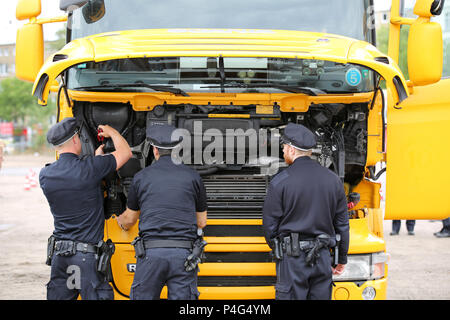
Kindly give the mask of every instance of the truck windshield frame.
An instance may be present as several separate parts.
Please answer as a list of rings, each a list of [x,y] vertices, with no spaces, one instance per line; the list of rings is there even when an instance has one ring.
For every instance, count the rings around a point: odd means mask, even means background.
[[[124,1],[104,0],[105,13],[98,21],[88,23],[83,16],[82,7],[74,10],[69,14],[68,29],[68,39],[72,40],[106,32],[145,29],[175,29],[180,28],[187,29],[247,29],[256,30],[260,29],[306,31],[336,34],[375,44],[375,33],[373,0],[281,0],[277,1],[267,0],[231,0],[227,1],[215,0],[197,0],[186,5],[182,0],[171,0],[167,2],[143,0],[130,0]]]
[[[137,58],[117,59],[100,62],[91,62],[75,65],[68,70],[69,77],[68,88],[73,90],[96,91],[103,89],[107,91],[132,91],[145,92],[151,90],[173,92],[181,94],[185,92],[194,92],[275,93],[285,92],[304,93],[309,95],[374,92],[377,73],[367,67],[349,63],[345,64],[326,60],[270,58],[227,57],[223,58],[213,57],[158,57],[154,58]]]

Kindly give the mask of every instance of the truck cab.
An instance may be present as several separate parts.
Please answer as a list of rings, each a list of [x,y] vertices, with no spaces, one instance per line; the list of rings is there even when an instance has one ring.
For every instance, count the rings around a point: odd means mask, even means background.
[[[147,127],[155,123],[166,123],[176,126],[184,141],[176,153],[177,160],[198,171],[206,186],[208,197],[208,223],[204,230],[206,242],[205,261],[200,266],[198,281],[200,299],[274,299],[275,264],[262,232],[262,208],[267,186],[274,175],[286,168],[279,141],[287,122],[303,124],[315,133],[318,143],[311,156],[340,177],[348,196],[359,193],[359,201],[349,206],[350,242],[348,261],[344,274],[334,277],[333,299],[385,299],[387,286],[387,258],[382,219],[442,219],[450,215],[450,205],[444,191],[450,174],[441,168],[450,151],[441,144],[450,136],[446,128],[450,121],[449,98],[442,93],[450,86],[449,80],[442,80],[442,33],[437,23],[430,21],[430,17],[438,14],[443,1],[421,0],[415,6],[416,20],[399,16],[399,0],[392,0],[390,52],[387,56],[376,49],[373,4],[372,0],[298,1],[200,1],[194,6],[176,2],[170,6],[163,2],[131,0],[125,2],[108,0],[73,1],[61,0],[59,7],[67,12],[67,18],[39,19],[40,1],[20,0],[17,9],[17,18],[30,20],[18,32],[17,59],[17,77],[34,82],[33,93],[42,105],[46,105],[50,91],[57,92],[58,120],[73,115],[82,125],[80,135],[83,145],[83,155],[92,155],[99,144],[96,129],[99,124],[110,124],[125,137],[132,149],[133,158],[116,173],[105,178],[105,236],[116,244],[116,252],[111,260],[116,299],[128,298],[135,269],[134,250],[130,243],[138,234],[137,226],[126,232],[118,227],[115,217],[125,210],[128,190],[134,174],[154,161],[145,133]],[[67,20],[67,44],[43,63],[39,54],[42,46],[42,24]],[[408,52],[410,80],[405,78],[398,66],[398,29],[401,24],[411,24]],[[375,181],[379,175],[375,168],[378,162],[386,162],[386,212],[380,206],[380,184]],[[104,152],[111,152],[114,146],[107,140]],[[387,89],[383,96],[382,81]],[[430,209],[429,201],[437,204]]]

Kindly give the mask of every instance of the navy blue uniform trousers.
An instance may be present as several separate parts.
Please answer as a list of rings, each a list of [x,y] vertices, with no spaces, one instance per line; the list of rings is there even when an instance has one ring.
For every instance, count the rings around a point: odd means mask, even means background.
[[[86,253],[78,252],[74,255],[65,257],[54,254],[52,259],[50,280],[47,285],[47,300],[76,300],[79,294],[83,300],[112,300],[114,296],[113,290],[109,284],[97,274],[96,267],[95,253]]]
[[[277,272],[277,281],[275,287],[277,300],[331,300],[332,284],[331,256],[328,248],[323,248],[319,251],[320,257],[316,259],[316,264],[312,266],[308,265],[305,261],[306,253],[302,250],[299,257],[288,256],[285,254],[282,260],[276,263]]]
[[[191,254],[191,250],[182,248],[152,248],[146,250],[146,256],[142,258],[137,258],[136,270],[130,294],[131,300],[155,300],[160,299],[160,295],[163,287],[167,285],[169,300],[194,300],[198,299],[199,293],[197,289],[197,274],[198,268],[188,272],[184,268],[184,263],[187,257]]]
[[[401,220],[393,220],[392,223],[392,232],[399,233],[401,225]],[[413,232],[414,230],[415,225],[416,221],[414,220],[406,220],[406,225],[407,231]]]

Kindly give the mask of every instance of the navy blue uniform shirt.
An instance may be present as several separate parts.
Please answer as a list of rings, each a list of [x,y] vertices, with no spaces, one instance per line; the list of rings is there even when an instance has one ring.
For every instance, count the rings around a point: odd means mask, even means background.
[[[200,175],[194,170],[182,164],[177,165],[173,163],[170,155],[160,156],[156,162],[137,173],[134,178],[128,194],[127,208],[135,211],[140,210],[139,231],[140,236],[147,240],[152,239],[195,240],[197,236],[197,221],[196,212],[202,212],[207,210],[206,191]]]
[[[263,224],[266,240],[271,246],[271,240],[279,235],[283,237],[293,233],[299,233],[301,238],[311,239],[321,234],[326,234],[334,238],[336,233],[341,234],[341,244],[339,248],[339,263],[345,264],[349,241],[349,227],[346,195],[343,185],[338,176],[309,157],[298,157],[289,167],[276,175],[269,184],[263,210]]]
[[[108,174],[116,169],[116,161],[114,155],[95,156],[91,156],[81,159],[74,153],[62,153],[57,161],[43,168],[40,173],[39,179],[41,187],[49,203],[51,211],[54,217],[54,230],[53,234],[57,239],[61,239],[96,244],[103,239],[104,231],[104,223],[105,219],[104,215],[103,202],[104,199],[101,187],[101,181]]]

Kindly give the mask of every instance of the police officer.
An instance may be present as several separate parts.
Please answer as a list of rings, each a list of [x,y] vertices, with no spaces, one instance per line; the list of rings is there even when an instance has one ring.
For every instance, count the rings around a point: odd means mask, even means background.
[[[104,177],[111,172],[118,169],[130,159],[131,151],[125,139],[114,129],[106,124],[98,127],[104,131],[100,135],[106,138],[112,138],[116,151],[104,156],[103,145],[95,151],[95,156],[90,156],[80,159],[81,150],[81,143],[78,133],[79,127],[75,118],[71,117],[63,120],[51,127],[47,134],[47,141],[54,146],[59,155],[59,159],[41,170],[39,178],[41,188],[49,203],[51,212],[54,218],[54,231],[49,240],[48,255],[48,264],[51,264],[51,276],[47,288],[47,299],[54,300],[63,300],[76,299],[80,293],[82,300],[113,299],[113,292],[107,281],[96,272],[96,264],[97,244],[103,239],[104,227],[103,194],[101,188],[101,182]]]
[[[172,159],[171,152],[182,140],[171,140],[175,127],[165,124],[155,124],[147,128],[147,137],[153,147],[153,153],[156,161],[136,174],[131,185],[128,196],[127,209],[116,219],[123,230],[127,230],[136,223],[139,217],[139,236],[133,243],[135,247],[137,262],[136,270],[129,298],[136,300],[150,300],[159,299],[163,286],[167,284],[168,292],[168,299],[194,300],[198,298],[199,293],[197,289],[197,266],[187,267],[193,256],[192,252],[198,252],[199,247],[204,246],[198,238],[197,230],[206,226],[207,214],[206,192],[201,178],[197,172],[183,164],[175,164]]]
[[[349,228],[346,196],[342,183],[337,175],[310,158],[313,148],[316,144],[315,136],[310,130],[299,124],[288,123],[282,137],[284,158],[289,167],[276,175],[269,184],[263,210],[263,227],[266,240],[274,251],[277,261],[276,299],[294,299],[298,300],[311,299],[327,300],[331,299],[332,284],[332,273],[339,274],[343,272],[346,263],[349,240]],[[341,240],[338,249],[338,262],[334,269],[331,265],[330,248],[336,245],[336,234],[340,234]]]

